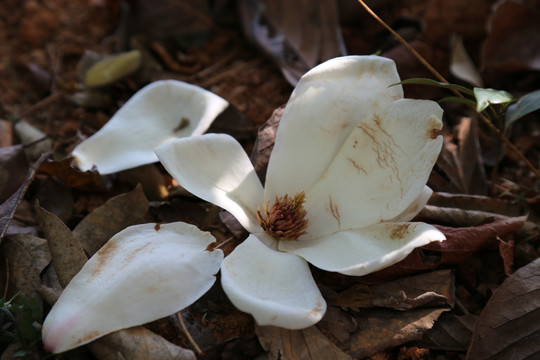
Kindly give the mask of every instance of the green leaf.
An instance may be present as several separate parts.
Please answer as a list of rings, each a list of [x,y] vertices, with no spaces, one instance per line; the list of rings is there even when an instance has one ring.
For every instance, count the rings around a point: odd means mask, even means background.
[[[390,85],[390,86],[406,84],[429,85],[448,89],[452,89],[464,94],[473,96],[473,91],[470,89],[460,85],[438,82],[434,80],[425,78],[412,78],[410,79],[404,80],[398,83]]]
[[[540,109],[540,90],[536,90],[521,97],[516,103],[509,106],[506,113],[505,120],[505,126],[508,127],[514,122],[526,115],[539,109]]]
[[[479,114],[483,111],[491,104],[508,104],[514,100],[514,97],[509,93],[503,90],[499,90],[483,88],[474,88],[473,91],[475,97],[477,101],[476,110]]]

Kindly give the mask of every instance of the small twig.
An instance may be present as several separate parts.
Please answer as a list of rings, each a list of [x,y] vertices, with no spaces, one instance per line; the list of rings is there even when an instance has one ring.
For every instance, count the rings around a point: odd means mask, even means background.
[[[418,61],[440,81],[449,85],[449,82],[435,69],[402,37],[371,10],[368,5],[365,4],[363,0],[357,0],[366,10],[370,15],[391,33]],[[480,113],[478,115],[487,126],[493,131],[500,136],[500,139],[507,145],[509,149],[515,153],[538,178],[540,178],[540,172],[500,131],[487,117]],[[457,96],[463,98],[464,96],[459,92],[454,89],[449,89]],[[476,111],[473,106],[468,106],[471,108]]]
[[[198,345],[194,340],[188,330],[184,322],[182,317],[181,312],[177,312],[176,314],[183,332],[187,336],[188,340],[199,355],[203,353],[201,349]]]
[[[29,107],[29,108],[23,111],[19,116],[19,117],[23,118],[27,117],[36,111],[48,105],[61,98],[63,93],[57,92],[50,95]]]

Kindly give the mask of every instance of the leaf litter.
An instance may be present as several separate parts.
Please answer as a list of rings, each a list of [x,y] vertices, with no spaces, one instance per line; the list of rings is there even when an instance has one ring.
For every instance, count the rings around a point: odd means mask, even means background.
[[[223,223],[226,214],[187,195],[172,192],[175,185],[159,166],[152,165],[152,177],[126,173],[103,176],[91,171],[83,173],[73,168],[66,156],[75,145],[96,131],[144,82],[169,77],[201,85],[230,101],[236,113],[219,123],[216,131],[233,133],[249,152],[262,180],[279,120],[279,107],[286,102],[292,88],[272,62],[284,53],[274,53],[269,59],[250,46],[240,30],[232,8],[227,2],[196,4],[185,1],[175,7],[163,1],[159,13],[185,17],[186,21],[177,38],[169,36],[171,23],[144,11],[143,1],[128,10],[128,16],[143,33],[149,23],[158,24],[144,37],[135,37],[119,19],[120,8],[95,2],[54,0],[46,7],[35,2],[3,3],[0,8],[15,15],[1,21],[22,38],[6,36],[6,43],[0,46],[0,58],[10,59],[19,71],[1,79],[0,118],[9,119],[20,116],[52,139],[55,160],[28,162],[7,121],[2,120],[2,157],[0,161],[1,227],[3,234],[0,256],[0,283],[6,300],[18,292],[39,302],[44,314],[72,275],[110,236],[129,225],[151,221],[187,221],[213,233],[227,254],[244,238],[244,232],[234,231],[235,221]],[[492,133],[461,105],[446,104],[448,142],[428,184],[437,192],[418,218],[439,226],[450,240],[414,252],[409,258],[380,273],[356,279],[333,274],[315,276],[331,307],[319,326],[299,331],[259,327],[229,304],[218,285],[184,313],[190,332],[206,354],[195,355],[188,340],[168,319],[112,334],[72,353],[100,359],[132,358],[181,359],[259,356],[264,348],[269,358],[379,358],[448,355],[463,359],[470,343],[468,358],[504,358],[511,352],[517,360],[539,352],[530,334],[535,334],[536,291],[539,283],[534,273],[539,253],[538,213],[540,209],[537,181],[519,160],[501,150]],[[391,6],[375,0],[372,7],[397,25],[405,18],[424,22],[428,28],[415,31],[415,45],[438,68],[449,74],[451,55],[446,45],[452,32],[460,35],[469,57],[467,68],[476,67],[488,85],[509,91],[517,98],[534,91],[536,63],[529,38],[535,38],[537,22],[531,21],[532,15],[522,16],[526,5],[504,0],[491,14],[487,0],[472,4],[463,0],[451,3],[433,0],[410,7],[401,1]],[[416,61],[361,12],[345,11],[341,2],[337,7],[342,18],[357,19],[339,24],[332,20],[319,26],[295,19],[306,11],[289,4],[296,17],[285,16],[272,21],[284,29],[281,40],[294,45],[292,53],[302,66],[343,52],[339,37],[329,41],[328,32],[340,30],[349,54],[374,53],[382,48],[397,61],[403,79],[419,76]],[[142,52],[142,65],[138,72],[95,91],[112,102],[100,102],[97,108],[80,107],[68,99],[79,91],[83,73],[77,73],[77,63],[87,49],[106,57],[134,49]],[[512,124],[509,135],[526,150],[527,157],[538,160],[538,111]],[[446,93],[415,87],[415,97],[440,99]],[[283,73],[300,74],[288,57],[276,62]],[[55,207],[48,196],[73,197],[71,206]],[[302,34],[318,31],[319,37],[302,38]],[[510,39],[518,31],[523,35],[518,43]],[[0,72],[6,73],[6,61],[0,61]],[[37,338],[34,350],[44,355]],[[260,35],[262,25],[250,20]],[[404,35],[413,28],[399,25]],[[33,207],[37,198],[45,209]],[[31,30],[41,23],[41,33]],[[257,137],[254,130],[264,123]],[[520,298],[525,306],[514,306]]]

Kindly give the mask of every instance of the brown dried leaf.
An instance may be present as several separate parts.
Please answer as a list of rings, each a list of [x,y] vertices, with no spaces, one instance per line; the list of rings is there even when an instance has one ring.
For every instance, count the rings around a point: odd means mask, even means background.
[[[274,146],[276,134],[281,117],[286,106],[282,106],[274,110],[270,118],[259,128],[257,136],[250,159],[253,164],[259,178],[264,183],[266,172],[270,155]]]
[[[7,259],[9,278],[9,288],[13,295],[20,290],[25,296],[32,296],[34,292],[40,285],[39,271],[34,265],[32,255],[25,246],[21,243],[20,239],[15,239],[8,236],[4,240],[1,246],[1,253]]]
[[[401,312],[393,310],[373,308],[371,309],[363,309],[355,314],[355,319],[359,325],[357,330],[351,335],[350,352],[353,357],[361,359],[372,355],[380,351],[398,346],[407,342],[421,339],[425,332],[431,329],[441,314],[450,309],[417,309],[410,311]]]
[[[101,360],[115,360],[119,359],[140,360],[152,359],[159,360],[195,360],[197,356],[190,350],[184,349],[169,342],[160,336],[141,326],[139,326],[109,334],[87,345],[94,355]]]
[[[10,147],[13,143],[13,124],[12,122],[0,119],[0,148]]]
[[[515,202],[486,196],[459,194],[453,194],[442,192],[434,192],[429,200],[428,204],[433,206],[454,208],[458,209],[471,210],[494,213],[511,217],[514,217],[523,215],[527,212],[523,202]],[[470,223],[466,225],[472,225]]]
[[[454,306],[454,279],[452,270],[441,270],[414,276],[400,279],[378,285],[355,285],[348,289],[340,293],[336,300],[329,301],[330,304],[338,306],[353,308],[353,309],[375,307],[386,307],[398,310],[409,310],[421,307],[429,306],[433,307],[440,306]]]
[[[443,170],[450,180],[454,188],[461,193],[483,195],[487,193],[486,178],[480,147],[478,136],[478,125],[474,118],[467,117],[462,117],[454,135],[457,143],[451,142],[446,136],[442,151],[437,164]]]
[[[16,210],[23,198],[29,186],[33,180],[37,169],[44,160],[47,159],[50,153],[46,153],[41,156],[28,171],[23,183],[16,192],[11,195],[4,203],[0,204],[0,244],[2,239],[6,233],[14,214]]]
[[[281,328],[269,326],[256,326],[255,331],[263,348],[269,352],[269,359],[292,360],[322,359],[329,360],[345,360],[352,358],[330,342],[328,338],[324,335],[314,326],[301,330],[289,330]]]
[[[509,217],[489,212],[443,207],[437,207],[429,205],[426,205],[417,216],[416,219],[422,221],[428,220],[428,222],[433,223],[444,224],[449,226],[464,227],[469,227],[496,221],[505,221],[509,219],[515,219],[520,217]],[[522,227],[516,230],[516,234],[523,238],[530,238],[539,234],[540,228],[537,223],[530,221],[525,221]]]
[[[40,274],[51,261],[51,256],[49,248],[46,240],[36,236],[29,234],[13,234],[6,237],[22,245],[28,252],[31,256],[33,265]]]
[[[339,26],[338,11],[335,0],[319,0],[316,7],[309,0],[295,1],[278,1],[244,0],[239,5],[245,34],[262,48],[280,67],[287,81],[294,86],[305,72],[321,62],[337,56],[345,55],[346,51]]]
[[[450,313],[445,313],[439,318],[432,329],[426,333],[424,337],[420,342],[422,346],[440,350],[465,352],[468,349],[472,335],[473,329],[478,316],[470,314],[464,315],[457,315]]]
[[[63,287],[67,286],[73,276],[75,276],[86,262],[87,258],[82,246],[79,241],[68,228],[59,218],[40,207],[39,204],[36,204],[37,219],[48,241],[49,246],[52,258],[52,263],[60,283]]]
[[[123,171],[118,173],[118,178],[134,186],[140,183],[146,197],[151,201],[164,201],[168,196],[168,194],[163,176],[156,166],[155,164],[147,164]]]
[[[0,148],[0,204],[8,198],[19,188],[24,181],[28,170],[28,162],[22,145],[4,147]]]
[[[68,158],[59,162],[53,161],[49,161],[42,164],[39,168],[39,173],[54,176],[64,183],[67,187],[87,191],[94,191],[99,192],[105,190],[105,186],[102,178],[100,174],[96,172],[90,171],[83,172],[71,166],[72,159]]]
[[[540,343],[537,339],[540,335],[540,258],[521,268],[503,282],[501,286],[495,291],[482,312],[476,324],[467,358],[476,360],[489,359],[494,360],[510,359],[514,360],[538,358],[540,354]]]
[[[79,239],[87,253],[91,256],[109,240],[114,235],[127,227],[138,223],[148,211],[149,205],[148,201],[145,196],[141,185],[137,185],[132,191],[112,198],[86,216],[75,228],[73,231],[74,236]]]

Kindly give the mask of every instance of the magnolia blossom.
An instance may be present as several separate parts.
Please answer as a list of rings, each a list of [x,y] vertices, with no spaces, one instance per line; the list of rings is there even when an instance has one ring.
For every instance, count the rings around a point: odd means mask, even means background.
[[[445,239],[444,235],[430,224],[409,222],[427,202],[432,192],[425,184],[441,149],[442,110],[434,101],[403,99],[402,86],[389,86],[400,81],[394,62],[385,58],[373,56],[349,56],[330,60],[314,68],[302,77],[284,110],[269,163],[264,189],[241,146],[229,135],[211,134],[172,141],[157,148],[155,152],[169,173],[188,191],[227,210],[252,234],[226,258],[221,267],[221,280],[224,291],[236,307],[251,314],[260,325],[273,325],[290,329],[305,328],[318,322],[325,313],[326,305],[310,273],[308,263],[324,270],[358,276],[382,269],[403,259],[416,247]]]
[[[359,276],[387,267],[403,259],[416,247],[444,239],[444,235],[431,225],[410,221],[427,202],[432,192],[425,184],[441,148],[442,109],[433,101],[404,99],[401,86],[389,86],[400,81],[395,65],[391,60],[374,56],[350,56],[330,60],[309,71],[298,83],[284,111],[269,164],[264,189],[240,143],[228,135],[210,134],[169,141],[155,149],[158,158],[174,178],[188,191],[229,211],[251,234],[222,261],[221,251],[205,251],[208,240],[192,227],[188,234],[161,232],[164,225],[153,232],[147,227],[136,245],[128,246],[138,230],[130,228],[116,235],[81,271],[67,287],[44,323],[43,337],[46,347],[53,352],[60,352],[85,343],[114,330],[150,321],[187,306],[211,285],[211,278],[220,266],[222,287],[237,309],[250,313],[260,325],[272,325],[290,329],[301,329],[317,323],[326,312],[326,304],[310,272],[309,263],[324,270]],[[151,274],[132,273],[137,269],[151,269]],[[114,279],[113,288],[105,287],[108,277]],[[176,223],[167,226],[183,229],[186,224]],[[197,276],[188,276],[195,268]],[[127,267],[133,261],[137,266]]]

